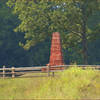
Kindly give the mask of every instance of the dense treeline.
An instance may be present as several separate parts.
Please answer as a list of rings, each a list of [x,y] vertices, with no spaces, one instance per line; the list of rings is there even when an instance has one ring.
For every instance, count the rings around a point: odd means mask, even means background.
[[[40,65],[44,65],[48,63],[49,61],[50,49],[50,45],[51,33],[57,31],[61,32],[63,50],[65,63],[67,64],[75,62],[79,64],[83,64],[88,62],[88,64],[100,64],[100,14],[100,10],[91,4],[87,6],[90,7],[90,10],[86,13],[91,15],[90,16],[88,15],[88,20],[86,20],[86,31],[88,35],[85,40],[86,44],[84,44],[84,40],[83,38],[79,38],[78,35],[82,35],[83,36],[80,31],[84,32],[84,30],[81,30],[81,25],[80,20],[81,22],[80,16],[82,16],[81,13],[76,13],[80,11],[80,9],[78,8],[72,7],[74,3],[70,2],[71,9],[68,12],[70,13],[66,13],[66,4],[64,3],[54,2],[48,2],[50,3],[44,2],[37,3],[35,2],[24,2],[24,0],[20,3],[16,1],[16,2],[9,0],[8,4],[7,3],[8,0],[1,0],[0,3],[0,54],[0,67],[2,67],[2,65],[11,66],[27,66]],[[95,13],[91,14],[93,13],[89,12],[92,11],[91,6]],[[72,10],[74,14],[73,13],[74,16],[71,15],[71,10]],[[69,20],[69,21],[64,17],[67,16]],[[72,30],[73,32],[74,30],[74,35],[72,35]],[[80,45],[82,41],[83,45]],[[58,20],[58,16],[59,18],[59,23]],[[75,33],[78,33],[77,36]],[[86,56],[88,56],[88,60],[87,58]],[[87,48],[84,47],[87,46]],[[13,5],[14,7],[11,6]]]
[[[48,63],[49,53],[48,54],[49,50],[48,48],[49,48],[48,44],[51,42],[47,42],[39,43],[35,46],[33,47],[29,50],[28,51],[23,49],[20,45],[19,47],[19,42],[23,42],[25,41],[24,38],[24,33],[19,32],[15,32],[13,31],[16,26],[17,28],[18,23],[20,23],[20,22],[15,14],[14,16],[11,11],[13,9],[9,9],[6,4],[7,0],[3,0],[1,1],[0,2],[0,67],[4,66],[2,65],[11,66],[9,67],[14,66],[27,66],[38,65],[42,65]],[[48,40],[49,39],[45,40],[48,41]]]

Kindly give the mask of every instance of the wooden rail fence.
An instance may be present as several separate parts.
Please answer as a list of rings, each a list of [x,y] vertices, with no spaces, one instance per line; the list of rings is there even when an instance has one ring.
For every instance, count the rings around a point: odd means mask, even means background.
[[[19,77],[27,73],[47,73],[46,76],[51,76],[50,72],[51,74],[52,72],[52,76],[54,76],[54,73],[60,71],[62,71],[70,67],[74,67],[77,66],[82,68],[83,69],[89,68],[97,70],[100,70],[100,65],[62,65],[60,66],[45,66],[39,67],[41,66],[35,67],[19,67],[15,68],[17,67],[6,68],[6,66],[3,66],[3,68],[0,68],[0,78],[4,78],[13,77],[11,78]]]

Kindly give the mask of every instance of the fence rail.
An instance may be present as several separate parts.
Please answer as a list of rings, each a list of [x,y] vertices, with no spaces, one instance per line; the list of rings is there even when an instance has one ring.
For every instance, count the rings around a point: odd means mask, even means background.
[[[100,65],[61,65],[59,66],[43,66],[29,67],[16,67],[6,68],[6,66],[3,66],[3,68],[0,68],[0,78],[12,77],[13,78],[21,76],[28,73],[47,73],[46,76],[50,76],[50,74],[51,72],[53,77],[54,75],[54,73],[57,72],[62,71],[70,67],[74,67],[77,66],[84,69],[88,68],[100,70]]]

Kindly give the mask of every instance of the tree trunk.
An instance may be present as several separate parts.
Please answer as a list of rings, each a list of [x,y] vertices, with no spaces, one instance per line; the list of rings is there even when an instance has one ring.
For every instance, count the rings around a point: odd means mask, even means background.
[[[82,52],[83,58],[83,64],[87,65],[88,63],[88,56],[87,51],[88,53],[87,42],[87,38],[86,33],[87,31],[86,26],[87,26],[86,22],[87,22],[86,9],[85,5],[84,4],[81,6],[82,14],[82,34],[81,32],[82,38],[82,48],[83,54]]]
[[[83,19],[82,32],[82,49],[83,53],[82,51],[83,59],[83,64],[87,65],[88,63],[88,57],[87,50],[88,52],[87,43],[86,30],[86,21],[87,20]]]
[[[86,36],[87,35],[83,34],[82,39],[82,50],[83,48],[82,52],[83,50],[82,56],[83,54],[83,62],[86,66],[88,64],[88,60],[87,47],[87,41]]]

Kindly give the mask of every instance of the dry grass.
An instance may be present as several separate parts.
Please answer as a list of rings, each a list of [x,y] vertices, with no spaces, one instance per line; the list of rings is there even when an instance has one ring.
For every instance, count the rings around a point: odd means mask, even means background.
[[[44,99],[49,98],[53,98],[58,99],[56,98],[63,99],[61,98],[72,99],[86,99],[84,98],[91,99],[95,99],[99,98],[100,100],[100,71],[90,70],[92,69],[83,70],[80,68],[74,67],[76,68],[70,68],[63,72],[59,72],[56,77],[42,77],[24,78],[6,79],[0,79],[0,99],[12,99],[10,100],[19,99],[27,99],[42,98]],[[32,73],[31,73],[32,75],[34,74]]]

